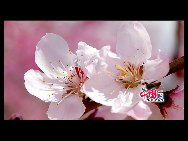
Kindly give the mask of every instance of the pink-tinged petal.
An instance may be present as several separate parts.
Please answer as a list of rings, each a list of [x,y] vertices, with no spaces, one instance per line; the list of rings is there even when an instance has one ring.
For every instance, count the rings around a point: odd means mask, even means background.
[[[180,108],[167,108],[166,111],[167,113],[166,120],[184,120],[184,109]]]
[[[24,74],[25,86],[28,92],[33,95],[37,97],[46,102],[50,102],[50,101],[54,102],[58,101],[59,97],[59,92],[60,94],[63,88],[63,87],[58,81],[54,80],[53,80],[49,78],[43,73],[37,70],[33,70],[31,69]]]
[[[51,33],[47,33],[46,35],[41,38],[37,45],[35,55],[35,61],[39,68],[47,75],[51,77],[57,74],[59,73],[57,72],[61,72],[67,69],[63,68],[71,65],[74,63],[75,54],[71,53],[68,47],[67,43],[61,36]]]
[[[152,113],[148,105],[146,104],[142,101],[140,101],[132,110],[128,111],[127,115],[131,116],[132,117],[137,120],[146,120],[150,117]]]
[[[170,96],[172,99],[173,103],[171,107],[167,108],[166,109],[167,115],[166,119],[169,120],[184,120],[184,84],[180,86],[180,88],[174,93],[170,95],[172,96]]]
[[[52,102],[49,106],[47,113],[49,119],[54,120],[75,120],[81,117],[85,111],[85,107],[82,101],[82,98],[77,95],[71,95],[63,99],[63,101],[61,101],[57,106],[57,103]]]
[[[99,107],[97,112],[95,116],[96,117],[102,117],[106,120],[123,120],[128,116],[126,114],[114,113],[111,112],[111,106],[102,106],[100,107]]]
[[[100,57],[99,62],[101,63],[100,65],[102,66],[101,64],[103,64],[103,68],[101,66],[100,70],[99,68],[98,71],[108,72],[114,75],[117,75],[119,72],[116,66],[117,65],[123,66],[124,64],[123,65],[123,60],[114,53],[111,51],[110,50],[110,46],[105,46],[99,51],[99,55]]]
[[[89,79],[85,82],[82,88],[82,90],[89,98],[98,103],[100,103],[107,106],[111,106],[119,93],[121,91],[122,87],[122,85],[121,85],[115,81],[115,78],[111,76],[106,73],[99,73],[101,74],[94,75]]]
[[[148,120],[163,120],[163,117],[161,113],[160,114],[160,110],[157,105],[151,102],[148,102],[147,105],[149,106],[152,113],[150,117],[149,116]]]
[[[167,55],[163,52],[159,50],[159,52],[157,58],[154,60],[146,60],[148,61],[144,64],[143,71],[143,76],[142,76],[144,80],[144,81],[149,83],[156,80],[159,80],[165,76],[169,71],[169,59]]]
[[[143,100],[142,99],[140,96],[140,92],[141,92],[143,87],[142,85],[138,85],[137,87],[124,90],[124,92],[121,92],[118,96],[116,100],[114,102],[112,106],[111,112],[116,113],[120,113],[125,114],[130,110],[137,104],[141,101],[139,100]]]
[[[116,50],[121,56],[123,58],[135,64],[141,63],[144,62],[151,57],[152,47],[149,35],[145,28],[141,23],[129,21],[130,22],[123,22],[119,28],[117,34],[117,41]]]
[[[78,64],[81,68],[87,75],[87,77],[89,77],[94,74],[96,73],[96,71],[95,67],[98,62],[97,55],[99,51],[99,50],[96,49],[88,45],[84,42],[79,42],[78,45],[78,50],[76,51],[78,59]]]

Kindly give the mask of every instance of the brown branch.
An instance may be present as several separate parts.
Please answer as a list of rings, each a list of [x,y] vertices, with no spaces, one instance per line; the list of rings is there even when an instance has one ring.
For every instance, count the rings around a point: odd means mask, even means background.
[[[167,75],[165,76],[167,76],[173,73],[181,70],[184,69],[184,56],[182,56],[182,57],[175,60],[168,65],[170,65],[170,69]]]

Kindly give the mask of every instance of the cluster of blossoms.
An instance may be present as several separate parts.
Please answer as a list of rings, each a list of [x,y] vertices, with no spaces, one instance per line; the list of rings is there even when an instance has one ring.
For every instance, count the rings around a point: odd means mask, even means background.
[[[51,102],[47,114],[50,119],[79,119],[85,112],[86,108],[83,102],[87,97],[96,102],[106,106],[110,106],[112,113],[124,114],[131,113],[134,115],[134,111],[130,111],[137,106],[137,110],[140,105],[145,111],[147,109],[148,113],[151,114],[151,110],[148,110],[148,106],[142,102],[142,99],[139,95],[145,85],[145,82],[150,83],[160,79],[168,73],[169,69],[169,60],[167,56],[159,50],[157,57],[153,60],[150,59],[152,50],[150,38],[146,30],[142,24],[138,22],[124,22],[119,28],[117,35],[117,41],[116,50],[117,54],[110,51],[110,46],[105,46],[98,50],[90,46],[83,42],[78,42],[78,48],[75,55],[70,51],[66,42],[63,38],[55,34],[51,33],[46,34],[39,42],[37,45],[35,55],[35,61],[38,66],[44,73],[37,70],[29,70],[24,74],[25,86],[29,93],[37,97],[46,102]]]

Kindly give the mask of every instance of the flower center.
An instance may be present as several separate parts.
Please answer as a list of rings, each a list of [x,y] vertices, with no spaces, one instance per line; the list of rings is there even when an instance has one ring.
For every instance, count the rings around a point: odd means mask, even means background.
[[[64,66],[61,61],[62,60],[59,60],[59,64],[60,62],[65,71],[58,71],[55,67],[51,61],[50,63],[52,67],[52,70],[56,72],[57,76],[57,80],[58,78],[60,83],[62,82],[63,87],[62,98],[57,104],[58,106],[60,102],[65,98],[72,94],[77,94],[82,97],[86,95],[80,91],[81,88],[84,83],[88,78],[84,73],[81,68],[77,66],[73,66],[69,67],[68,65]],[[51,85],[53,86],[53,82]],[[44,81],[43,81],[44,83],[46,82]],[[53,95],[55,94],[50,94]]]
[[[69,93],[75,94],[79,94],[81,96],[85,95],[80,91],[80,87],[81,88],[83,84],[88,78],[89,77],[85,76],[84,72],[78,67],[76,66],[71,68],[73,68],[71,75],[66,75],[68,76],[64,78],[66,78],[65,80],[65,84],[67,84],[67,87],[70,89],[66,90],[66,94],[71,94]]]
[[[124,84],[125,88],[133,88],[138,86],[141,82],[143,71],[143,65],[139,65],[137,66],[133,64],[129,63],[131,62],[127,63],[127,61],[124,61],[124,65],[122,66],[116,64],[114,65],[118,68],[116,69],[120,72],[117,75],[117,79],[115,79],[115,81],[120,82],[122,82]]]

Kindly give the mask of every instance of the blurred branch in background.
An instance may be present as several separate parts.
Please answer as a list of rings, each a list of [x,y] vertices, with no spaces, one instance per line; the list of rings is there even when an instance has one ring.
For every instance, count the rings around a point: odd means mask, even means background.
[[[22,116],[20,114],[16,113],[15,113],[11,115],[9,119],[10,120],[23,120]]]
[[[178,25],[177,30],[177,42],[176,49],[176,53],[174,57],[174,59],[176,59],[182,56],[184,56],[184,21],[178,21],[177,27]],[[179,77],[184,77],[184,70],[176,72],[176,75]]]

